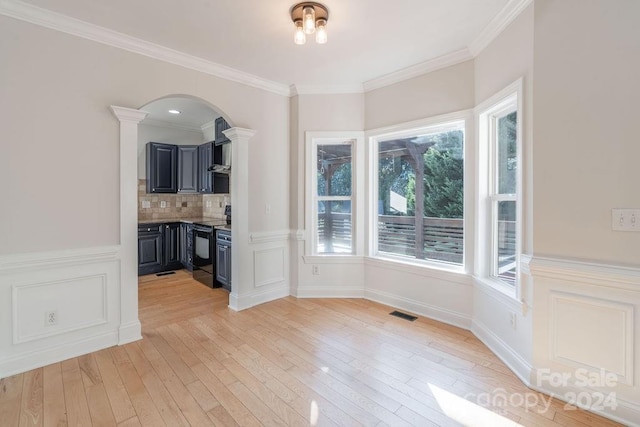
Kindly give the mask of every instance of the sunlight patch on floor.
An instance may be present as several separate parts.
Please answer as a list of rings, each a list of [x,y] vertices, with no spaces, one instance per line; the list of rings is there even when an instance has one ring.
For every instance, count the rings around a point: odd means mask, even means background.
[[[312,400],[310,404],[310,412],[309,421],[311,426],[316,426],[318,421],[319,415],[319,409],[317,404],[315,400]]]
[[[428,385],[442,411],[448,417],[465,426],[474,426],[509,427],[520,426],[522,425],[471,402],[465,399],[431,384]]]

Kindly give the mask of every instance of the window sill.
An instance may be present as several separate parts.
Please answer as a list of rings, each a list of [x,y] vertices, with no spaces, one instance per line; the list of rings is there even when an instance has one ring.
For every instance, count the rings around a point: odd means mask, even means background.
[[[516,307],[522,307],[522,302],[516,298],[516,287],[511,287],[497,280],[486,277],[473,276],[474,281],[483,292],[509,305]]]
[[[307,255],[302,257],[305,264],[364,264],[364,259],[362,256],[350,254],[345,254],[341,255],[335,254],[329,254],[325,255]]]
[[[393,269],[401,272],[419,275],[467,285],[471,286],[473,282],[471,276],[464,271],[464,267],[460,266],[453,266],[441,265],[428,262],[414,262],[404,259],[386,256],[365,257],[365,263],[372,266]]]

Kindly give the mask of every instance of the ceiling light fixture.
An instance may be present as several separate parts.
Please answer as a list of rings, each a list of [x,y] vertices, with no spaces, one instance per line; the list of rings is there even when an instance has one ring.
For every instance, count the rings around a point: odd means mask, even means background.
[[[306,35],[315,33],[316,44],[325,44],[327,41],[327,35],[326,26],[328,19],[328,11],[327,7],[319,3],[311,2],[303,2],[295,5],[290,9],[291,18],[295,26],[294,43],[300,45],[305,44],[306,40]]]
[[[167,111],[171,114],[181,114],[181,111],[174,109],[172,109]]]

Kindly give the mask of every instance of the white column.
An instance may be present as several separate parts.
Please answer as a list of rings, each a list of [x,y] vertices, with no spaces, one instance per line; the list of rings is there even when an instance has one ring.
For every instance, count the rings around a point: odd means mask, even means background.
[[[120,276],[120,323],[118,344],[120,345],[141,339],[141,325],[138,318],[138,288],[137,265],[137,151],[138,123],[149,114],[139,110],[115,106],[111,106],[111,110],[120,122]]]
[[[245,308],[239,302],[243,296],[250,294],[253,290],[253,262],[249,239],[249,150],[248,141],[255,134],[255,130],[234,127],[222,132],[231,140],[232,148],[232,164],[230,182],[230,191],[232,211],[232,277],[231,292],[229,299],[229,307],[237,311]]]

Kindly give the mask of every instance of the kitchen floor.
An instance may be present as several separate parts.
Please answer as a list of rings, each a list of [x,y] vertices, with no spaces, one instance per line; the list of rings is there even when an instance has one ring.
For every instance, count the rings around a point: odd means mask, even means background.
[[[399,426],[472,425],[612,426],[618,424],[584,411],[566,408],[564,403],[528,389],[471,332],[424,318],[412,322],[388,315],[393,308],[361,299],[299,299],[288,297],[237,313],[227,308],[229,294],[221,289],[211,289],[193,280],[185,270],[172,275],[140,277],[139,311],[144,333],[141,341],[107,349],[0,380],[0,424],[9,426],[28,425],[107,425],[132,426],[189,425],[193,426],[326,425],[386,425]],[[524,400],[507,397],[527,397],[538,405],[527,407]]]

